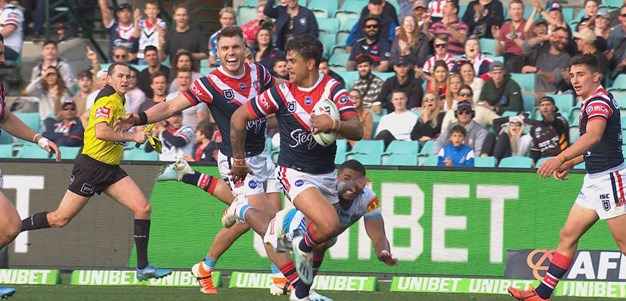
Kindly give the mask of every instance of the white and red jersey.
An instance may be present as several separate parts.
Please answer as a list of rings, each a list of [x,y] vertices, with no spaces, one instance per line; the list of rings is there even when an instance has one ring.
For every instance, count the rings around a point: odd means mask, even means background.
[[[203,102],[208,106],[221,134],[224,138],[220,146],[220,152],[227,156],[232,158],[232,149],[230,139],[230,120],[233,113],[241,106],[249,102],[274,85],[275,80],[266,68],[259,64],[244,64],[244,73],[239,76],[233,76],[226,73],[222,67],[218,67],[206,76],[194,81],[184,95],[194,106]],[[248,122],[245,146],[245,156],[249,157],[257,155],[263,151],[265,147],[266,118]]]
[[[0,8],[0,30],[9,25],[15,26],[15,31],[8,35],[4,37],[4,45],[19,53],[21,52],[23,43],[23,30],[24,16],[22,11],[16,6],[12,4],[6,4],[4,7]]]
[[[587,173],[591,175],[596,174],[604,174],[608,172],[612,172],[620,168],[624,163],[622,152],[622,138],[621,120],[619,107],[614,97],[601,86],[595,92],[582,102],[579,120],[579,133],[581,137],[586,133],[586,127],[588,122],[592,120],[599,119],[603,120],[606,124],[601,140],[590,150],[587,151],[583,154]]]
[[[178,147],[170,144],[163,136],[163,132],[159,133],[159,138],[162,142],[162,152],[159,156],[159,161],[175,161],[179,159],[182,159],[184,155],[193,155],[193,149],[195,137],[195,130],[188,126],[182,126],[181,128],[174,130],[171,129],[167,131],[174,136],[183,138],[187,144]]]
[[[158,26],[164,30],[168,29],[166,23],[158,17],[155,24],[151,23],[146,19],[141,19],[139,22],[139,28],[141,33],[139,39],[139,47],[137,57],[140,58],[144,58],[144,51],[146,46],[154,46],[159,48],[159,33],[156,27]]]
[[[331,172],[335,170],[334,160],[336,151],[336,143],[324,148],[313,139],[310,123],[310,115],[317,102],[323,99],[333,100],[338,109],[341,119],[345,119],[351,116],[357,116],[356,112],[348,98],[348,94],[346,90],[340,83],[329,76],[321,74],[316,82],[311,88],[301,88],[288,82],[270,89],[248,104],[248,108],[252,114],[258,117],[264,117],[275,112],[280,130],[280,151],[278,161],[278,165],[311,174],[322,174]]]

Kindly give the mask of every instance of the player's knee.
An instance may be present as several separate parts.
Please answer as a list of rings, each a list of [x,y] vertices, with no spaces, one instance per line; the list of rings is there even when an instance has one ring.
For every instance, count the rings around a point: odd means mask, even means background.
[[[559,239],[560,239],[559,245],[569,248],[572,247],[577,244],[579,237],[572,231],[566,227],[563,227],[560,231]]]
[[[338,234],[339,228],[339,223],[329,222],[328,223],[324,223],[319,225],[316,225],[319,232],[318,236],[319,235],[320,239],[326,240],[336,236]]]
[[[138,206],[135,212],[135,216],[146,218],[149,218],[151,214],[151,205],[147,202],[146,201],[144,205]]]

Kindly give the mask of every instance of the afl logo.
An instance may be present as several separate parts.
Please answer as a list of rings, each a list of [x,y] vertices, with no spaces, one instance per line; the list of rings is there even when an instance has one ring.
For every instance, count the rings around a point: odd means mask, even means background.
[[[297,187],[301,187],[304,183],[304,181],[300,179],[301,180],[297,180],[295,183],[296,188]]]
[[[312,101],[311,97],[306,97],[305,100],[305,104],[309,105],[313,102]]]
[[[292,113],[296,111],[296,106],[295,101],[291,101],[289,102],[287,107],[288,111]]]
[[[231,100],[234,98],[234,93],[232,89],[228,89],[224,90],[223,94],[226,99]]]

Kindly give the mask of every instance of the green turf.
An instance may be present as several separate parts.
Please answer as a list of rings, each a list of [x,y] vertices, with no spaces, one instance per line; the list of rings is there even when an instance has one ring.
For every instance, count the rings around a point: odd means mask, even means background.
[[[209,300],[230,301],[259,300],[288,300],[288,296],[271,296],[267,290],[251,289],[230,289],[226,287],[218,288],[219,295],[204,295],[196,288],[145,287],[139,286],[113,287],[77,286],[66,285],[70,280],[69,275],[62,275],[62,284],[52,286],[34,285],[22,285],[14,286],[17,290],[16,294],[9,301],[27,300],[32,301],[89,301],[93,300],[102,301],[127,301],[147,300],[151,301],[170,300]],[[389,293],[390,282],[380,282],[379,291],[362,293],[350,292],[319,292],[338,301],[348,300],[353,301],[376,301],[380,300],[391,301],[449,301],[468,300],[491,301],[514,301],[512,297],[503,295],[439,294],[395,293]],[[587,300],[595,300],[590,298],[555,297],[550,300],[562,301]],[[603,301],[615,301],[624,299],[604,299],[597,299]],[[225,279],[225,287],[230,279]]]

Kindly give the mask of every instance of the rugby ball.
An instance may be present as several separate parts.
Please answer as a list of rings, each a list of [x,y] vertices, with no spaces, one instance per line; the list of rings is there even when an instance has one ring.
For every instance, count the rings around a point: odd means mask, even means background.
[[[314,114],[319,115],[323,114],[328,115],[335,120],[339,120],[339,113],[337,108],[333,101],[326,99],[322,99],[317,102],[312,112]],[[313,137],[317,143],[324,147],[328,146],[335,142],[337,138],[337,133],[329,130],[329,131],[313,134]],[[311,128],[312,132],[315,128]]]

